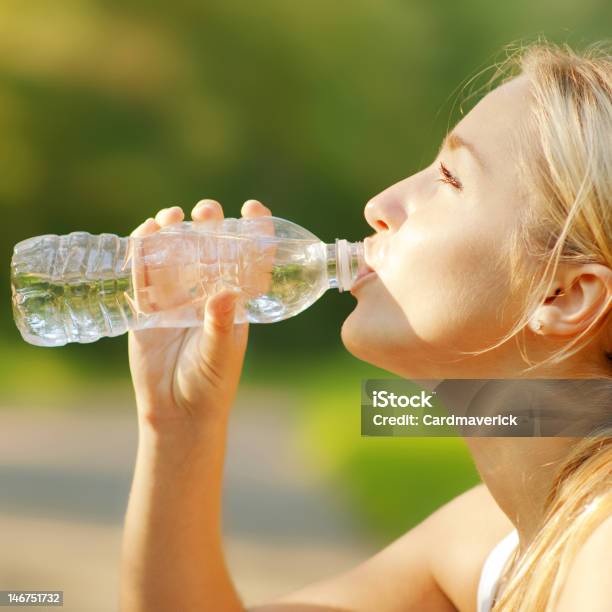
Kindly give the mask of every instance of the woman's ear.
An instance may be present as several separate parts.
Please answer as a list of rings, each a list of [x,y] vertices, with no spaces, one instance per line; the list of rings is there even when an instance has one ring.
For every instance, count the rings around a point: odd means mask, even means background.
[[[576,264],[560,266],[554,283],[552,292],[536,310],[532,316],[529,325],[532,330],[539,335],[568,336],[576,335],[582,332],[598,317],[604,315],[612,303],[612,270],[604,264]]]

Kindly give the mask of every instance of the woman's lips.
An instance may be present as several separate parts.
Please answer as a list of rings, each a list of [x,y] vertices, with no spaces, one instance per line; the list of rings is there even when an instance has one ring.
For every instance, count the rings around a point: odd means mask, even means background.
[[[351,294],[353,294],[355,290],[361,286],[370,279],[375,277],[376,273],[373,269],[366,265],[366,266],[358,275],[353,285],[350,290]]]

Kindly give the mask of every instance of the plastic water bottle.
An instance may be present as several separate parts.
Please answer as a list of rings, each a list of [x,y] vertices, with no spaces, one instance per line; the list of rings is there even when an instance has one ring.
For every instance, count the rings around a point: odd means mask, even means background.
[[[206,299],[224,287],[240,290],[234,322],[271,323],[292,317],[309,307],[328,289],[349,290],[366,266],[363,255],[363,243],[336,239],[335,243],[326,244],[307,230],[292,222],[278,217],[265,217],[181,222],[142,237],[121,237],[111,234],[92,235],[86,232],[74,232],[67,235],[44,235],[22,241],[15,246],[11,264],[12,301],[14,318],[22,337],[31,344],[48,347],[61,346],[71,342],[89,343],[105,336],[116,336],[131,330],[160,327],[190,327],[202,324]]]

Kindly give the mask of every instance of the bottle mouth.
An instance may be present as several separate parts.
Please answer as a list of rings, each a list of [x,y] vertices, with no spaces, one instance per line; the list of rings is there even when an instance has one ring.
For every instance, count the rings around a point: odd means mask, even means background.
[[[337,273],[338,290],[341,292],[350,290],[359,278],[372,271],[365,261],[363,242],[350,242],[344,239],[336,239],[336,251]]]

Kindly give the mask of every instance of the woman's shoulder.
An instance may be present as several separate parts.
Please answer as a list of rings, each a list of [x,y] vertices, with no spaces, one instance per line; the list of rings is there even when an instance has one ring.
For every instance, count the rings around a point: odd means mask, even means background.
[[[429,530],[432,543],[430,563],[432,573],[440,587],[457,608],[462,611],[471,611],[476,609],[478,586],[482,569],[487,557],[494,547],[514,529],[512,523],[499,507],[485,485],[480,484],[453,499],[431,515],[423,524],[423,528]]]
[[[512,530],[512,525],[498,507],[484,486],[477,486],[452,500],[383,549],[357,566],[330,578],[314,583],[282,597],[269,605],[249,609],[265,612],[277,612],[311,608],[398,610],[458,610],[462,612],[474,612],[476,608],[478,580],[486,556],[499,540]]]

